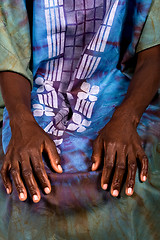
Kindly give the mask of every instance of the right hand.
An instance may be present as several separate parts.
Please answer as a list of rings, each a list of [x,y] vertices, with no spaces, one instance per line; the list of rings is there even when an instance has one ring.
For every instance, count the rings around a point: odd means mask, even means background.
[[[41,186],[46,194],[49,194],[51,191],[51,185],[45,170],[43,161],[42,160],[42,152],[45,151],[48,155],[52,167],[57,173],[62,173],[62,169],[60,163],[60,158],[57,152],[56,147],[54,143],[44,131],[37,123],[32,116],[27,119],[19,120],[15,119],[10,121],[12,135],[4,161],[2,166],[1,173],[5,188],[8,194],[11,194],[12,190],[12,184],[9,175],[9,171],[12,177],[18,193],[20,201],[25,201],[27,198],[27,192],[25,186],[26,185],[32,197],[34,203],[39,202],[41,197],[39,189],[32,170],[34,170],[34,172],[39,181]],[[21,172],[23,177],[25,184],[23,182],[21,176]]]

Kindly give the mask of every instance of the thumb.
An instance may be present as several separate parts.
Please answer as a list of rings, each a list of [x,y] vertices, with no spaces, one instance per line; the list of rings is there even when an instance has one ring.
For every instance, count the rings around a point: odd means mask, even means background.
[[[61,173],[63,172],[60,162],[61,162],[60,157],[57,151],[55,144],[51,139],[47,139],[46,141],[45,139],[44,149],[47,153],[50,161],[50,163],[52,167],[56,172]]]
[[[92,166],[92,171],[94,171],[98,169],[100,165],[102,157],[102,155],[103,147],[102,140],[99,136],[94,140],[93,145],[93,150],[91,159],[93,163]]]

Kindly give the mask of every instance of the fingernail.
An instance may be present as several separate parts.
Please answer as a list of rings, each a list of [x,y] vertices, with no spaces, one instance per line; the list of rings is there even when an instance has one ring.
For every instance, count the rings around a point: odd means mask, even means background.
[[[35,201],[35,202],[39,200],[39,199],[37,195],[33,195],[33,201]]]
[[[10,192],[9,188],[6,188],[7,195],[8,194],[10,194]]]
[[[47,194],[51,193],[50,192],[50,190],[47,186],[45,189],[44,187],[44,192]]]
[[[133,192],[132,188],[128,188],[128,191],[127,191],[130,196]]]
[[[24,193],[20,193],[19,196],[20,199],[24,199],[25,195],[24,197]]]
[[[143,176],[142,179],[142,181],[146,181],[147,177],[146,179],[146,176]]]
[[[95,167],[95,163],[93,163],[92,166],[92,171],[94,171]]]
[[[104,184],[102,188],[104,189],[102,190],[107,190],[108,186],[108,184]]]
[[[58,167],[59,171],[63,172],[61,165],[58,165]]]
[[[113,196],[117,197],[119,193],[118,190],[114,190],[113,192]]]

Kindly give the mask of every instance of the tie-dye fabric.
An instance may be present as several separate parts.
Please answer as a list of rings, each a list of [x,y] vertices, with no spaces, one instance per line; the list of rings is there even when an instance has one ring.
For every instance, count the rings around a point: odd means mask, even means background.
[[[130,67],[129,61],[135,56],[135,49],[150,7],[151,1],[144,2],[141,0],[132,2],[117,0],[113,1],[95,0],[86,0],[66,1],[60,0],[58,1],[34,1],[33,35],[33,66],[34,84],[32,92],[32,108],[33,114],[39,124],[50,136],[54,141],[61,156],[64,172],[89,171],[91,164],[90,158],[92,151],[91,141],[96,137],[97,133],[108,121],[111,117],[115,107],[121,103],[126,92],[130,80],[122,73]],[[5,151],[10,139],[5,137],[4,142]],[[7,125],[3,131],[9,131]]]
[[[20,74],[24,76],[32,83],[32,74],[29,68],[29,64],[31,56],[31,48],[29,32],[29,28],[27,15],[25,3],[25,0],[1,0],[0,3],[0,71],[12,71]],[[0,121],[2,121],[3,117],[4,102],[0,90]]]
[[[122,189],[121,197],[117,199],[111,197],[109,192],[103,191],[100,186],[101,171],[91,172],[92,141],[96,138],[98,132],[110,119],[115,109],[122,101],[127,90],[134,65],[135,50],[150,7],[151,1],[135,0],[49,0],[34,1],[33,34],[33,65],[34,83],[32,93],[32,112],[37,122],[49,135],[56,145],[59,152],[64,173],[59,175],[49,169],[44,157],[45,166],[52,185],[52,193],[47,196],[43,195],[39,204],[33,204],[30,198],[24,203],[19,202],[15,189],[6,204],[9,203],[8,215],[1,213],[6,223],[10,222],[8,236],[1,228],[4,239],[65,239],[69,240],[88,239],[114,240],[123,239],[133,239],[158,240],[160,236],[158,215],[159,208],[158,201],[160,190],[158,181],[160,168],[158,161],[159,157],[159,100],[149,106],[142,118],[138,131],[144,141],[144,147],[149,157],[150,165],[150,174],[148,183],[141,184],[137,175],[134,197],[127,197]],[[6,152],[11,135],[8,114],[5,109],[4,116],[3,139],[3,147]],[[0,200],[4,205],[4,199],[8,196],[2,195]],[[156,206],[156,210],[152,206],[153,201]]]

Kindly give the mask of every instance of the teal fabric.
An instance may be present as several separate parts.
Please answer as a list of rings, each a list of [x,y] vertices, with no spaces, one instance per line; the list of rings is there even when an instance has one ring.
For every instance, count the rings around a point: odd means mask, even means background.
[[[160,240],[160,230],[159,226],[160,218],[160,207],[159,203],[160,195],[160,113],[160,100],[158,96],[145,112],[139,125],[138,130],[143,142],[143,146],[146,153],[149,158],[149,176],[146,183],[141,183],[137,172],[136,180],[135,191],[132,197],[126,196],[124,192],[124,185],[119,198],[113,198],[108,191],[103,191],[100,186],[101,170],[94,172],[89,171],[72,173],[65,173],[60,175],[50,171],[45,164],[47,172],[52,184],[52,192],[47,196],[42,193],[42,199],[38,204],[34,204],[30,197],[24,202],[20,202],[17,195],[15,187],[11,196],[7,196],[0,177],[0,240],[65,240],[127,240]],[[1,146],[0,149],[0,166],[4,157]],[[131,47],[127,53],[134,52],[135,46],[130,44]],[[84,141],[80,140],[80,147],[85,147],[85,137]],[[70,142],[65,141],[66,147],[70,146]],[[106,102],[107,109],[111,102]],[[96,111],[101,114],[100,108]],[[122,91],[116,97],[122,95]],[[112,78],[110,83],[114,84]],[[7,142],[7,135],[4,134]],[[121,3],[125,4],[125,1],[121,1]],[[118,89],[122,89],[122,84]],[[77,137],[73,143],[76,143]],[[119,73],[121,77],[123,73]],[[126,53],[126,60],[128,55]],[[125,80],[129,81],[123,76]],[[71,150],[74,150],[72,146]]]
[[[83,182],[79,181],[73,185],[67,186],[61,196],[61,207],[55,207],[54,195],[56,196],[53,187],[53,196],[46,196],[42,195],[42,199],[43,203],[33,204],[31,199],[24,203],[19,201],[16,194],[7,196],[0,180],[1,191],[0,196],[0,240],[54,240],[130,240],[160,240],[160,230],[159,226],[160,218],[160,136],[160,116],[158,111],[148,111],[144,118],[150,119],[150,125],[143,129],[142,125],[141,135],[146,153],[149,157],[149,176],[146,183],[140,183],[138,173],[136,177],[135,191],[132,197],[127,197],[124,192],[124,186],[122,189],[120,198],[114,198],[107,192],[101,191],[98,185],[99,179],[96,184],[93,178],[86,178],[85,183],[88,187],[90,194],[90,203],[86,202],[85,193],[85,189],[79,187]],[[66,194],[70,192],[70,188],[74,189],[73,203],[68,204],[67,208],[63,208],[63,199],[66,198]],[[160,106],[160,99],[157,98],[152,106]],[[84,199],[83,203],[77,205],[73,204],[80,199]],[[1,164],[4,156],[2,152],[2,148],[0,148]],[[64,177],[64,180],[67,184],[67,177]],[[63,183],[59,183],[60,188]]]
[[[160,4],[159,0],[153,0],[152,3],[150,11],[148,15],[148,17],[145,24],[141,37],[137,47],[137,52],[139,52],[146,49],[156,45],[160,44],[160,13],[159,15],[160,9]]]
[[[31,55],[30,33],[27,14],[26,10],[25,1],[7,0],[1,0],[0,3],[0,71],[12,71],[18,73],[22,75],[28,79],[32,86],[33,80],[32,73],[29,66]],[[1,94],[0,95],[0,120],[2,120],[2,116],[3,112],[4,104]]]

